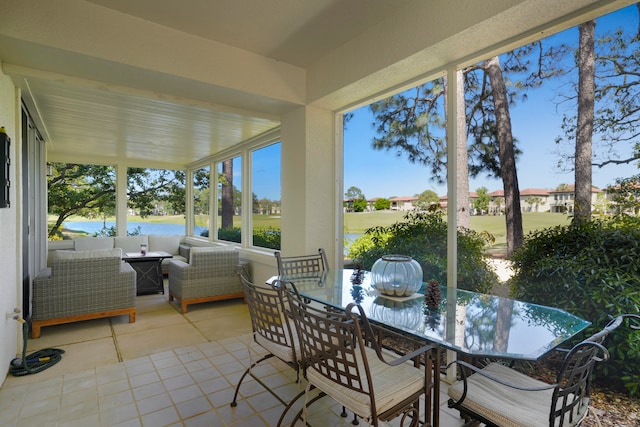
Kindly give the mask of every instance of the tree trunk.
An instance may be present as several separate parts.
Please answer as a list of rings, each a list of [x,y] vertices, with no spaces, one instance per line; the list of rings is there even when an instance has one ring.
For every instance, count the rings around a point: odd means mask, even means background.
[[[221,229],[233,228],[233,217],[234,213],[233,200],[233,159],[223,161],[222,171],[225,181],[221,187]]]
[[[513,142],[509,108],[506,87],[498,57],[494,57],[485,62],[487,72],[492,87],[496,121],[496,134],[499,150],[500,167],[504,190],[507,240],[507,257],[522,244],[524,240],[518,183]]]
[[[574,212],[574,221],[583,222],[589,219],[591,215],[592,175],[592,144],[594,113],[595,70],[594,35],[596,22],[592,20],[579,25],[579,40],[578,63],[579,74],[578,89],[578,108],[575,155],[575,189]]]
[[[464,75],[462,70],[456,71],[456,78],[457,82],[456,86],[457,90],[456,96],[457,122],[457,153],[456,157],[457,167],[457,221],[458,227],[470,228],[470,224],[469,181],[469,173],[468,171],[469,157],[467,149],[467,139],[465,91],[464,84]]]

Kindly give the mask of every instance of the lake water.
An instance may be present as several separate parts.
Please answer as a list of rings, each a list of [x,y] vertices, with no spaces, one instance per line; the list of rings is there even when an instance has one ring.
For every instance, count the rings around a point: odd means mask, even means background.
[[[143,222],[127,222],[127,229],[129,233],[134,232],[139,228],[140,234],[173,235],[185,235],[185,224],[179,224],[145,223]],[[104,226],[108,228],[115,227],[115,222],[85,221],[87,222],[77,221],[67,221],[63,223],[63,227],[73,230],[79,231],[83,231],[91,235],[101,232]],[[195,229],[195,235],[200,235],[201,232],[206,231],[206,227],[196,226]]]
[[[129,233],[136,231],[140,226],[140,234],[173,235],[185,235],[185,225],[181,224],[143,223],[145,222],[127,222],[127,228]],[[101,232],[105,224],[100,221],[67,221],[63,223],[63,227],[75,231],[83,231],[91,235]],[[348,254],[348,248],[353,241],[362,234],[344,234],[345,241],[344,254]],[[206,227],[196,226],[196,230],[195,235],[199,236],[201,232],[206,231]],[[115,227],[115,222],[106,222],[106,228]]]

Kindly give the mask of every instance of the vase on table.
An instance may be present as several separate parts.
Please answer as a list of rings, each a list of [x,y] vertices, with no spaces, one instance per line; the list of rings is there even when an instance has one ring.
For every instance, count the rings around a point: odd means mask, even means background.
[[[371,281],[374,288],[384,295],[399,297],[406,297],[414,294],[421,288],[423,275],[421,266],[417,261],[408,256],[392,254],[383,256],[374,263],[371,270]]]

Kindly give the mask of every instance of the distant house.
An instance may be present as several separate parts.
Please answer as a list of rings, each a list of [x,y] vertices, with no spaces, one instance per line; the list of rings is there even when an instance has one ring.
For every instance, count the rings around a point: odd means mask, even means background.
[[[574,210],[574,197],[575,185],[566,185],[565,187],[557,190],[553,190],[537,188],[528,188],[520,191],[520,200],[521,210],[523,213],[534,212],[551,212],[572,214]],[[472,215],[479,215],[488,213],[490,215],[503,215],[505,206],[504,190],[496,190],[488,193],[490,197],[488,212],[476,212],[474,208],[474,202],[478,197],[476,192],[469,192],[469,204],[468,208]],[[397,211],[410,211],[416,209],[417,196],[403,196],[401,197],[395,197],[390,199],[391,205],[390,209]],[[597,202],[599,194],[604,192],[596,187],[592,187],[592,210]],[[448,195],[439,196],[439,203],[441,208],[446,210],[448,206]],[[373,198],[368,200],[368,210],[373,212],[375,203],[378,198]]]
[[[550,190],[546,189],[528,188],[520,191],[521,212],[550,212],[549,196]]]
[[[500,215],[503,213],[505,205],[504,190],[496,190],[487,194],[491,197],[489,204],[488,214],[493,215]]]
[[[605,189],[596,210],[601,212],[614,213],[618,214],[623,213],[630,215],[640,215],[640,199],[637,194],[640,193],[640,183],[626,183],[624,187],[620,185],[610,186]]]
[[[575,185],[567,185],[565,188],[556,190],[549,191],[549,198],[550,212],[573,214],[574,211]],[[595,187],[592,187],[591,204],[593,208],[597,201],[598,194],[603,191]]]
[[[477,193],[475,192],[470,192],[469,195],[469,204],[467,208],[472,215],[476,215],[479,213],[476,213],[474,207],[473,209],[474,202],[478,197]],[[445,195],[439,197],[439,203],[441,208],[445,210],[447,209],[448,205],[448,197],[449,196]]]
[[[418,200],[418,196],[403,196],[401,197],[395,197],[390,199],[391,205],[391,210],[402,211],[410,211],[415,209],[414,203]]]

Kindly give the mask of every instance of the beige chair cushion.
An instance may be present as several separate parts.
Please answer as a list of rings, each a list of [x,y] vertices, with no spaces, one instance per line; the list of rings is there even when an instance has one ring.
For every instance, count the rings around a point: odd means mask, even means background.
[[[198,258],[198,254],[234,250],[236,249],[226,246],[206,246],[204,247],[190,247],[190,253],[189,264],[194,264],[194,258]]]
[[[140,246],[143,244],[147,245],[147,250],[150,251],[148,244],[148,235],[136,235],[134,236],[120,236],[114,237],[114,247],[122,249],[123,253],[127,253],[140,252]]]
[[[535,391],[523,391],[502,385],[479,374],[475,374],[468,377],[468,389],[466,399],[462,402],[464,406],[477,413],[484,415],[498,425],[506,427],[548,427],[553,390]],[[526,387],[541,387],[549,384],[534,379],[501,364],[492,363],[482,370],[508,383]],[[460,381],[448,387],[448,395],[456,401],[461,397],[464,384]]]
[[[379,360],[374,350],[367,346],[366,350],[375,393],[377,412],[381,414],[414,393],[424,389],[424,370],[414,367],[410,362],[396,366],[390,366]],[[368,396],[337,384],[321,375],[318,371],[311,367],[306,370],[309,382],[323,391],[337,402],[364,417],[371,413],[370,401]],[[364,366],[362,361],[358,361],[358,366]]]
[[[114,237],[78,237],[74,239],[74,249],[77,251],[82,251],[102,249],[110,249],[114,248]]]
[[[152,235],[148,235],[149,251],[161,251],[166,252],[173,255],[179,255],[179,247],[181,239],[181,236],[177,235]]]
[[[295,360],[301,360],[300,346],[297,334],[293,329],[292,339],[294,340],[293,344],[296,350],[296,357],[294,360],[292,347],[278,344],[265,338],[258,333],[255,333],[255,339],[258,344],[275,356],[284,361],[292,363]],[[287,322],[282,325],[286,335],[288,333],[288,329],[294,327],[291,322]]]

